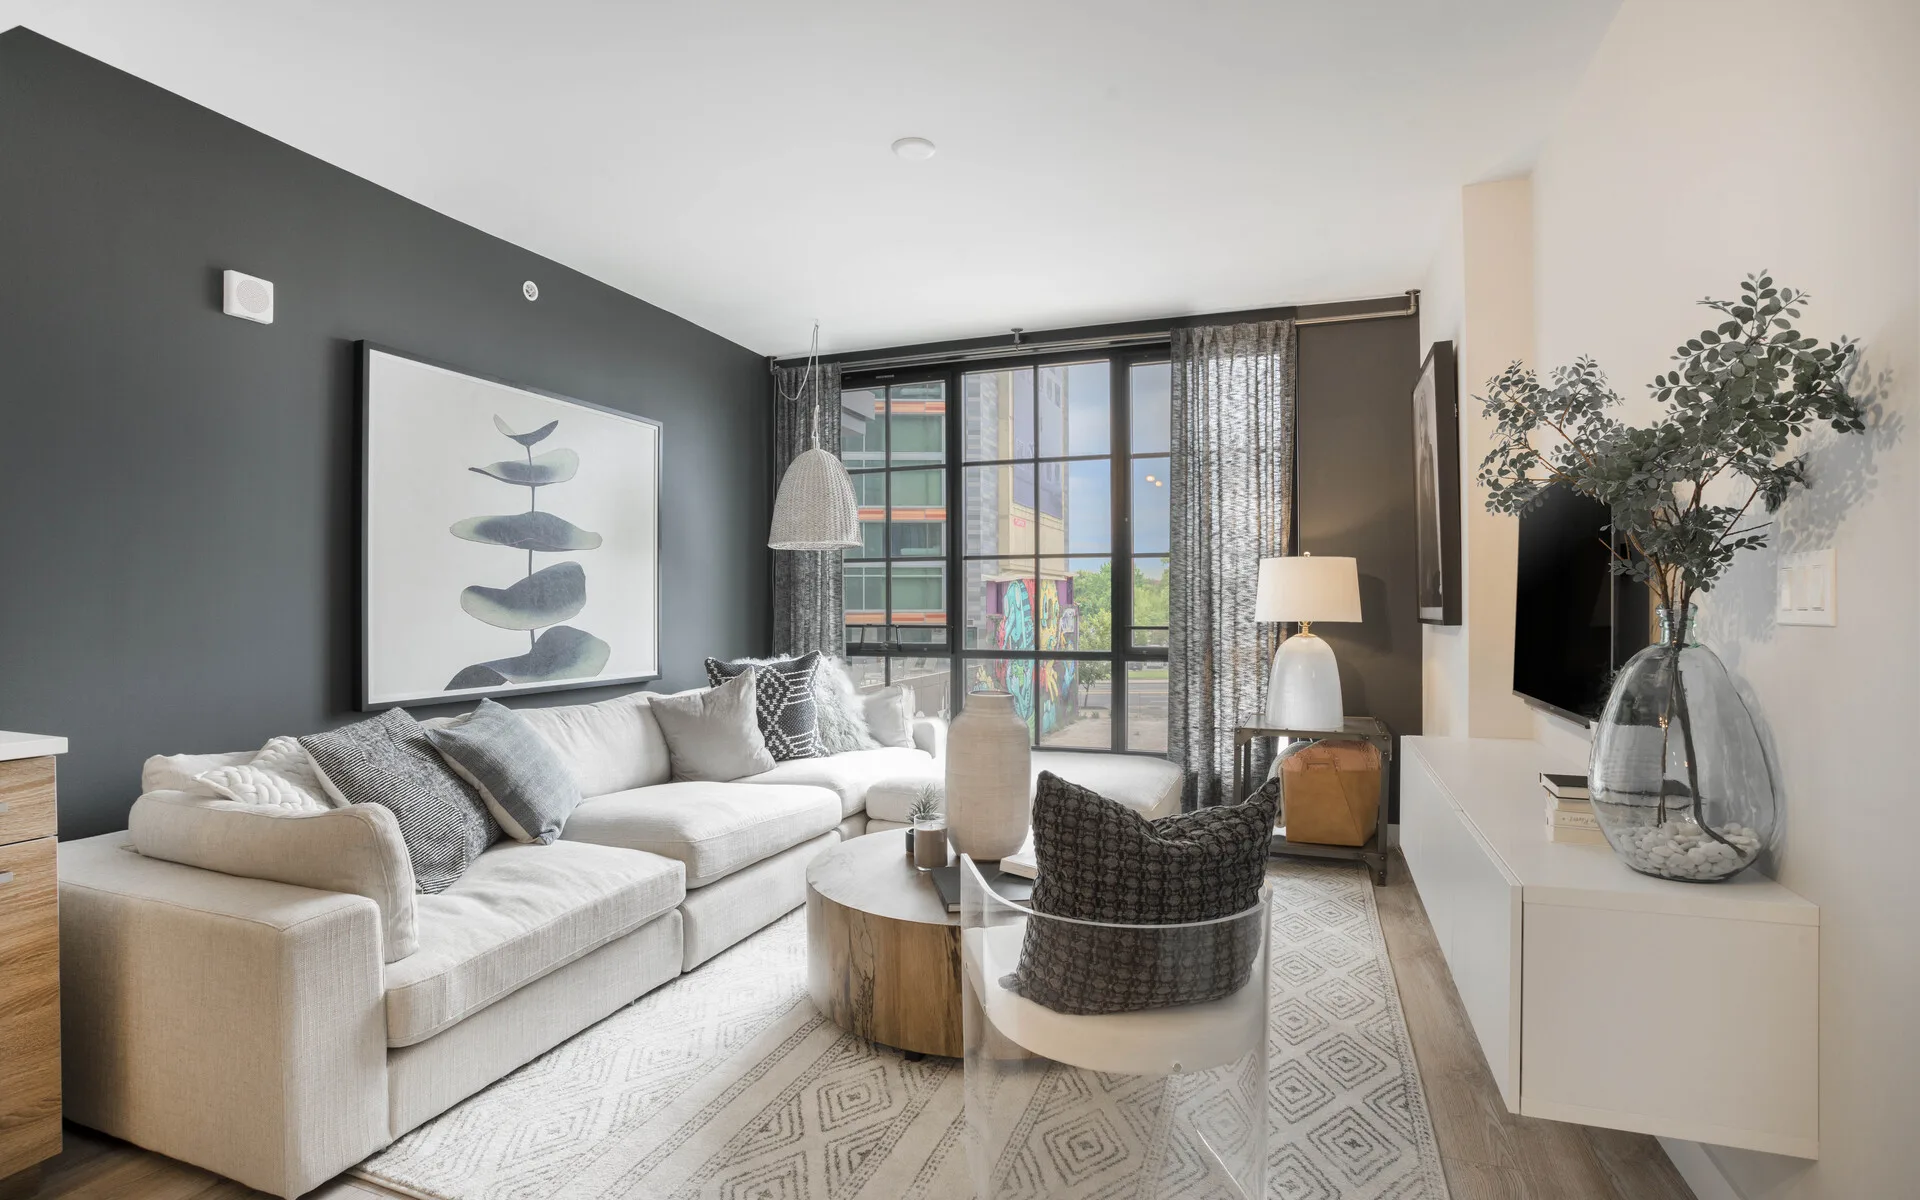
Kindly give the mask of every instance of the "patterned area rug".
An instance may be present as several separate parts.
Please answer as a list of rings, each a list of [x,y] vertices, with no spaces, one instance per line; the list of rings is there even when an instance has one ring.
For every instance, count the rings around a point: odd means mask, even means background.
[[[689,974],[657,990],[402,1138],[355,1172],[387,1188],[432,1200],[965,1200],[973,1195],[966,1166],[961,1066],[955,1059],[914,1060],[849,1036],[819,1016],[805,994],[805,914],[795,913]],[[1357,867],[1286,862],[1273,867],[1268,1200],[1447,1200],[1438,1152],[1366,873]]]

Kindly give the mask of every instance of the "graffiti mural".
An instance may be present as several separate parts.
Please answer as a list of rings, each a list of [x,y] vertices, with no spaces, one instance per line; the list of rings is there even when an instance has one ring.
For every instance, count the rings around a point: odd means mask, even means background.
[[[1075,649],[1078,641],[1071,579],[1038,581],[1025,577],[991,582],[993,604],[998,616],[992,644],[999,649],[1054,651]],[[972,687],[1007,691],[1013,695],[1016,710],[1042,738],[1073,722],[1077,715],[1076,673],[1073,661],[1004,659],[977,661]]]

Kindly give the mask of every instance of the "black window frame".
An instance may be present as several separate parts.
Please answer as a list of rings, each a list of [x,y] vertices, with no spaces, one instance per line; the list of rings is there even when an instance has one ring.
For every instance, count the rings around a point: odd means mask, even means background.
[[[1162,457],[1161,450],[1135,455],[1132,444],[1132,368],[1170,362],[1170,344],[1162,342],[1104,350],[1023,354],[990,359],[969,359],[915,367],[862,371],[853,363],[844,368],[841,392],[891,388],[918,383],[942,382],[945,396],[946,552],[943,557],[868,559],[848,556],[844,565],[946,564],[946,640],[939,643],[899,642],[896,637],[889,588],[883,641],[847,641],[848,657],[890,659],[947,658],[949,663],[949,706],[955,715],[964,709],[969,663],[985,660],[1069,660],[1107,663],[1112,679],[1111,738],[1107,748],[1042,744],[1036,729],[1033,735],[1035,749],[1164,757],[1167,751],[1127,747],[1129,666],[1168,661],[1167,645],[1134,645],[1133,469],[1136,458]],[[1111,645],[1105,650],[1027,650],[975,649],[964,646],[966,562],[1009,559],[1052,560],[1107,558],[1112,562]],[[1034,551],[1023,555],[967,555],[964,470],[980,466],[1105,460],[1110,465],[1111,543],[1109,554],[1041,554],[1037,528]],[[1111,441],[1106,454],[1040,455],[985,461],[965,461],[965,375],[1031,368],[1039,368],[1105,361],[1110,370]],[[885,467],[848,468],[856,475],[927,468],[916,464],[892,465],[892,438]],[[883,512],[883,549],[893,551],[890,477]],[[1172,555],[1172,546],[1143,555],[1148,562]]]

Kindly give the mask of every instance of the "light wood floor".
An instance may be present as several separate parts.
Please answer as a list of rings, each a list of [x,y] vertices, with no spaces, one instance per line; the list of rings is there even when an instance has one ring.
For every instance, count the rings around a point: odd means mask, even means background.
[[[1476,1043],[1405,864],[1396,857],[1389,886],[1375,892],[1453,1200],[1693,1200],[1693,1195],[1653,1138],[1516,1116],[1506,1111]],[[189,1166],[69,1124],[63,1154],[44,1165],[39,1190],[24,1193],[36,1200],[254,1200],[263,1194]],[[358,1181],[339,1179],[310,1194],[305,1200],[391,1200],[392,1193]]]

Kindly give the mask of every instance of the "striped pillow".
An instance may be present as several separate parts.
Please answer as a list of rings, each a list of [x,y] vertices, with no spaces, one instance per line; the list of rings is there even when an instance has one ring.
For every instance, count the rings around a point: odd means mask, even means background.
[[[441,892],[457,880],[478,856],[500,836],[500,830],[472,788],[451,771],[412,716],[398,707],[377,716],[327,733],[303,736],[299,740],[328,789],[350,804],[370,803],[384,806],[395,814],[414,870],[417,892],[429,894]]]
[[[507,836],[521,842],[549,844],[557,839],[568,817],[581,798],[580,788],[558,755],[533,726],[511,709],[485,698],[472,713],[445,726],[427,729],[425,734],[456,774],[474,787]]]

